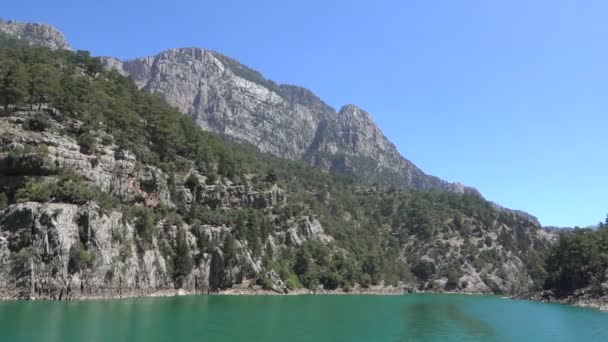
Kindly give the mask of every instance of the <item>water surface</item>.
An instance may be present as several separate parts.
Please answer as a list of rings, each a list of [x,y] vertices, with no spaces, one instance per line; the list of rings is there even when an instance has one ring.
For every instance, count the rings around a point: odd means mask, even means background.
[[[402,296],[206,296],[132,299],[79,302],[0,302],[0,341],[185,341],[433,341],[608,341],[608,314],[600,311],[562,305],[503,299],[491,296],[443,295],[406,295]]]

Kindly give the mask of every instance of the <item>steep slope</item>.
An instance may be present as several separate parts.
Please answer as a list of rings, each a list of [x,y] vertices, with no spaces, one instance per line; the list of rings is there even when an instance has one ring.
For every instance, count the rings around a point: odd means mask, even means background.
[[[375,182],[416,189],[434,189],[461,192],[477,190],[457,184],[449,183],[428,175],[402,156],[376,125],[369,114],[353,105],[345,106],[338,112],[326,104],[310,91],[296,86],[278,85],[266,79],[259,73],[230,58],[216,52],[193,48],[170,49],[155,56],[122,62],[112,58],[103,59],[107,66],[133,78],[138,86],[150,92],[163,94],[167,102],[182,112],[188,114],[203,128],[219,134],[226,139],[255,146],[278,157],[296,160],[304,160],[323,169],[349,174],[367,182]]]
[[[44,24],[32,23],[22,23],[10,20],[7,21],[0,19],[0,32],[2,32],[13,35],[34,45],[47,47],[53,49],[64,49],[71,50],[71,47],[61,32],[52,26]]]
[[[353,291],[386,290],[397,292],[433,289],[487,293],[517,293],[533,288],[542,274],[542,256],[553,236],[530,221],[497,209],[478,195],[449,192],[397,190],[359,184],[351,178],[332,175],[306,165],[262,154],[246,146],[228,144],[202,129],[158,98],[140,90],[131,80],[112,71],[91,69],[95,61],[85,53],[28,48],[0,49],[0,65],[12,65],[21,75],[10,89],[60,78],[61,82],[30,89],[13,98],[0,116],[0,259],[0,298],[39,298],[118,297],[181,289],[194,293],[240,288],[249,290],[263,288],[281,293],[299,288]],[[0,81],[16,75],[1,68]],[[55,75],[52,79],[37,77],[39,70]],[[31,89],[43,89],[33,98]],[[345,135],[343,144],[355,143]]]

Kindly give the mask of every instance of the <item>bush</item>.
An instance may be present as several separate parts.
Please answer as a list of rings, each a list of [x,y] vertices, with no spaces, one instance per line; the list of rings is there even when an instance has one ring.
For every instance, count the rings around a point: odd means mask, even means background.
[[[42,181],[30,181],[26,183],[24,187],[18,189],[15,195],[16,202],[20,203],[25,202],[33,201],[38,202],[49,202],[57,190],[57,184],[53,181]]]
[[[185,186],[193,192],[200,186],[200,182],[198,178],[195,174],[190,174],[185,183]]]
[[[51,127],[50,120],[44,115],[39,113],[35,115],[27,118],[22,125],[25,130],[36,131],[42,132],[46,130]]]
[[[21,249],[18,253],[14,255],[13,259],[12,272],[13,274],[18,275],[29,270],[31,260],[39,258],[36,251],[33,247],[26,247]]]
[[[295,274],[291,274],[286,278],[285,283],[286,285],[289,290],[295,290],[301,288],[302,285],[300,283],[297,276]]]
[[[273,289],[273,285],[272,280],[268,277],[264,275],[261,275],[257,280],[256,282],[257,284],[262,286],[263,289],[267,290],[271,290]]]
[[[433,262],[425,260],[420,260],[414,265],[412,269],[412,273],[418,278],[421,280],[428,280],[435,272],[435,265]]]
[[[4,193],[0,193],[0,211],[8,206],[8,199],[6,194]]]
[[[54,168],[50,165],[48,157],[48,149],[46,145],[42,145],[37,147],[12,148],[0,163],[0,172],[4,175],[25,175],[29,174],[44,175],[52,174]]]
[[[99,203],[100,207],[107,209],[116,207],[117,201],[114,197],[89,185],[83,180],[81,176],[70,170],[63,170],[58,179],[34,180],[29,181],[21,188],[16,191],[15,198],[17,202],[26,202],[30,201],[41,202],[62,202],[82,205],[91,201],[95,201]]]
[[[79,241],[70,248],[70,254],[68,266],[68,271],[72,274],[83,270],[92,267],[96,258],[94,253],[86,249],[84,245]]]
[[[126,215],[128,220],[134,220],[135,228],[138,235],[141,239],[147,243],[151,244],[156,233],[156,229],[155,216],[154,212],[150,208],[144,207],[131,207]]]
[[[450,265],[447,272],[447,281],[446,285],[449,287],[453,288],[458,286],[459,284],[459,279],[462,275],[462,271],[461,270],[458,266],[454,265]]]
[[[78,144],[80,145],[81,149],[82,152],[88,154],[92,154],[96,152],[97,146],[97,138],[93,135],[92,134],[87,132],[82,134],[78,137]]]

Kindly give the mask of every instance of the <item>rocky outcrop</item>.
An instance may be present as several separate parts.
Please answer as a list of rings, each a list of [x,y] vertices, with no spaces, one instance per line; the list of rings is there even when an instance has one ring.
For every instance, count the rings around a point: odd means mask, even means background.
[[[83,148],[73,134],[80,131],[82,123],[66,118],[57,121],[47,114],[49,126],[41,132],[23,129],[25,120],[38,113],[19,111],[0,117],[0,193],[13,193],[33,179],[39,184],[53,180],[66,170],[75,172],[98,191],[112,195],[120,201],[122,208],[103,208],[91,201],[85,204],[27,202],[10,205],[0,213],[0,298],[38,298],[59,299],[140,296],[158,293],[172,293],[178,289],[187,293],[207,293],[254,282],[263,275],[272,281],[272,288],[282,293],[286,286],[275,272],[263,269],[262,260],[267,253],[277,255],[287,245],[277,244],[271,234],[262,243],[261,254],[254,254],[249,242],[240,237],[227,246],[228,238],[236,236],[239,222],[232,224],[186,224],[164,216],[155,220],[154,234],[148,240],[139,232],[142,218],[128,216],[128,206],[153,208],[158,206],[170,209],[176,207],[175,198],[184,198],[187,211],[195,201],[200,208],[221,211],[252,209],[270,214],[272,209],[284,206],[287,199],[285,191],[275,184],[263,183],[265,187],[257,187],[245,176],[245,183],[239,184],[220,178],[211,181],[191,169],[184,169],[171,177],[159,168],[139,162],[133,154],[118,147],[100,131],[88,131],[96,137],[95,152]],[[303,214],[289,219],[286,227],[275,227],[278,238],[292,230],[301,235],[298,240],[333,241],[317,220]],[[178,281],[175,276],[175,260],[177,235],[180,230],[187,232],[188,253],[195,264],[188,275]],[[197,186],[186,185],[191,176],[201,181]]]
[[[165,240],[158,236],[145,250],[136,242],[141,239],[132,225],[117,211],[105,211],[94,205],[81,206],[62,203],[42,203],[29,202],[11,206],[0,213],[0,298],[37,298],[60,299],[99,297],[141,296],[163,291],[173,290],[177,287],[172,274],[171,257],[162,252]],[[249,251],[238,243],[236,261],[227,261],[221,249],[217,248],[212,254],[201,254],[195,268],[180,287],[189,292],[205,293],[232,286],[246,279],[256,278],[261,272],[261,262],[253,259]],[[223,235],[231,230],[219,228],[208,226],[202,228],[210,243],[220,246]],[[179,227],[157,227],[165,230],[168,241]],[[190,244],[194,255],[199,255],[194,239],[191,235]]]
[[[137,292],[142,294],[171,286],[166,273],[166,260],[158,253],[152,250],[136,252],[134,242],[134,230],[132,226],[122,222],[122,215],[117,212],[102,213],[98,207],[48,203],[44,204],[30,202],[11,206],[0,215],[0,232],[1,236],[0,253],[4,258],[0,268],[2,283],[0,287],[3,297],[63,299],[102,295],[117,296]],[[126,243],[117,243],[116,238],[117,234],[123,234]],[[86,266],[80,265],[78,258],[83,258],[82,263],[92,263]]]
[[[307,216],[303,216],[295,225],[286,230],[284,237],[287,243],[295,246],[299,246],[306,241],[321,241],[326,243],[330,243],[334,241],[334,238],[326,234],[323,228],[317,219]]]
[[[71,47],[61,32],[52,26],[44,24],[32,23],[22,23],[10,20],[7,21],[0,19],[0,32],[4,32],[15,36],[29,42],[33,45],[48,47],[52,49],[62,49],[71,50]]]
[[[45,173],[55,173],[62,169],[69,169],[75,171],[100,189],[126,202],[136,202],[155,207],[159,203],[171,205],[167,175],[156,167],[139,163],[131,152],[123,150],[112,143],[105,144],[99,139],[95,153],[85,151],[75,139],[66,134],[59,134],[55,132],[79,131],[81,124],[77,122],[70,122],[63,124],[53,121],[53,132],[28,131],[22,128],[23,123],[30,114],[26,112],[19,112],[0,118],[0,161],[7,152],[23,149],[44,147],[44,157],[47,161]],[[12,180],[17,185],[18,174],[14,172],[15,176]]]

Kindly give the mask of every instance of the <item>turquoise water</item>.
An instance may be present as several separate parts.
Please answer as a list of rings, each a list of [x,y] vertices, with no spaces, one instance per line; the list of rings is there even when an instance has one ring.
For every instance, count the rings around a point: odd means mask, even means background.
[[[206,296],[77,302],[0,302],[0,341],[275,341],[541,341],[608,341],[608,313],[562,305],[509,300],[488,296],[442,295],[407,295],[398,296]]]

